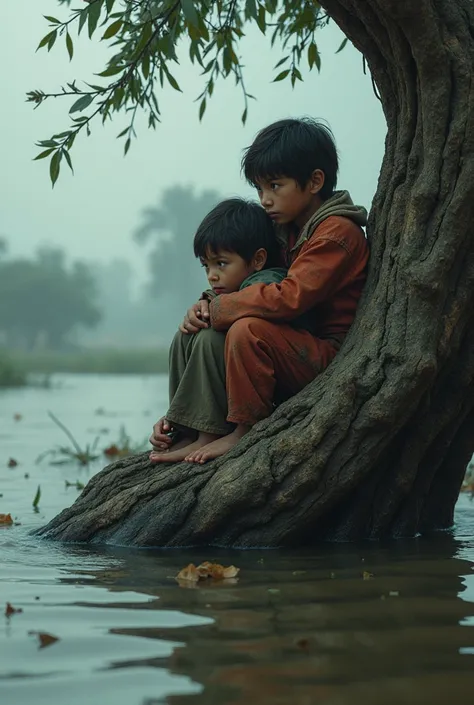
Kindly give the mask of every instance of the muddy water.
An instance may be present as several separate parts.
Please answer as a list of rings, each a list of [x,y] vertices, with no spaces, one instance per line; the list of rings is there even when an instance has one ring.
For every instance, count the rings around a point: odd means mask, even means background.
[[[0,529],[0,609],[8,602],[24,611],[0,619],[0,703],[45,705],[101,705],[110,701],[117,705],[209,705],[220,704],[279,705],[388,705],[395,704],[466,705],[472,701],[474,688],[474,507],[466,496],[459,500],[454,531],[432,540],[357,545],[331,545],[304,552],[147,551],[58,545],[32,538],[28,533],[74,500],[79,490],[65,483],[84,482],[103,464],[101,460],[89,468],[48,463],[61,457],[52,455],[38,466],[33,462],[40,452],[69,442],[47,415],[48,408],[71,429],[81,446],[99,437],[99,449],[118,439],[121,424],[136,442],[145,439],[154,418],[166,405],[166,378],[160,377],[57,376],[51,389],[31,388],[0,393],[0,512],[11,512],[17,524]],[[173,577],[183,565],[206,559],[237,565],[241,570],[237,582],[182,588]],[[37,513],[31,505],[39,484],[42,491]],[[38,633],[51,635],[58,640],[42,646]],[[10,456],[19,462],[14,468],[6,467]]]

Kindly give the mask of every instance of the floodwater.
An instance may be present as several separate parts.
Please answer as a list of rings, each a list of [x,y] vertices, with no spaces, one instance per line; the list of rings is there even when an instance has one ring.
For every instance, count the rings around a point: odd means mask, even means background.
[[[63,545],[31,537],[28,531],[43,524],[74,500],[80,490],[65,483],[84,483],[104,462],[85,468],[74,465],[51,465],[60,455],[48,455],[40,465],[34,461],[41,452],[71,443],[46,413],[50,409],[83,446],[99,437],[99,450],[118,440],[121,425],[136,443],[147,438],[153,422],[166,407],[166,377],[57,375],[51,387],[0,391],[0,513],[11,513],[17,523],[0,531],[0,702],[15,705],[101,705],[110,702],[116,705],[314,705],[469,705],[474,689],[474,504],[464,495],[459,501],[454,532],[435,539],[353,545],[324,545],[310,551],[160,551]],[[210,559],[241,568],[237,581],[182,587],[173,579],[182,566]],[[23,612],[2,616],[7,601]],[[38,485],[42,488],[37,511],[32,506]],[[19,464],[8,468],[10,457]]]

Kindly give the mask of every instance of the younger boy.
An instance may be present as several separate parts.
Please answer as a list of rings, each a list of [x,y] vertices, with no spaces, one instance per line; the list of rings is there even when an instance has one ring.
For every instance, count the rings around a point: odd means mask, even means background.
[[[194,240],[194,253],[205,269],[211,289],[203,294],[209,301],[220,295],[233,293],[256,283],[268,284],[282,281],[286,275],[286,269],[275,267],[281,259],[281,249],[276,239],[272,222],[259,205],[239,198],[222,201],[206,216],[198,228]],[[227,402],[225,386],[224,350],[225,334],[209,330],[199,332],[199,336],[184,336],[179,331],[175,336],[170,351],[170,409],[164,418],[160,420],[161,426],[174,431],[169,440],[181,435],[180,440],[173,445],[173,453],[186,448],[188,455],[233,430],[233,425],[226,422]],[[171,462],[174,457],[158,455],[152,452],[149,459],[153,462]],[[302,316],[292,325],[303,326],[307,323]]]
[[[327,367],[339,349],[352,323],[365,281],[369,249],[361,227],[367,222],[365,209],[354,205],[347,191],[335,191],[338,167],[337,153],[332,134],[324,124],[308,119],[287,119],[273,124],[261,131],[246,152],[242,165],[247,180],[257,188],[261,204],[270,218],[279,226],[279,234],[286,251],[289,268],[287,277],[279,283],[264,285],[258,283],[241,291],[220,295],[210,302],[200,301],[190,309],[179,329],[197,340],[205,332],[225,332],[225,362],[228,411],[227,422],[236,425],[230,433],[184,456],[189,460],[201,463],[224,454],[258,421],[270,415],[275,397],[285,399],[297,393]],[[292,328],[290,323],[303,314],[311,316],[314,332]],[[157,448],[164,447],[164,429],[158,421],[150,441]],[[179,452],[172,451],[165,460],[180,461]],[[207,356],[211,361],[213,353],[211,349]]]

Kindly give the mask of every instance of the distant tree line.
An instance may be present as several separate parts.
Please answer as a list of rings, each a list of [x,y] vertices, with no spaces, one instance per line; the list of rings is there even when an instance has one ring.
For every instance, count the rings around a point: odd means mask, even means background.
[[[79,327],[91,328],[97,325],[102,315],[97,300],[97,289],[95,280],[86,264],[77,261],[68,266],[65,254],[61,249],[46,247],[40,248],[33,257],[7,258],[6,240],[2,240],[0,250],[0,345],[11,348],[31,350],[38,346],[57,350],[67,346],[71,333]]]

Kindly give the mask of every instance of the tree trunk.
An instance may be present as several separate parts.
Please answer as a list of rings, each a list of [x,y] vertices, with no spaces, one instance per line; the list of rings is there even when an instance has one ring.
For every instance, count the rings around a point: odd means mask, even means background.
[[[388,126],[386,151],[368,226],[371,255],[368,281],[357,319],[340,353],[325,373],[295,397],[277,409],[271,418],[260,423],[226,456],[204,466],[150,467],[145,455],[114,463],[90,481],[79,500],[40,532],[63,540],[105,542],[146,546],[220,545],[249,546],[302,545],[322,538],[353,539],[364,537],[407,536],[449,527],[464,471],[474,447],[474,240],[472,236],[474,209],[474,97],[471,85],[474,51],[474,9],[470,0],[321,0],[321,4],[366,57],[381,98]]]

